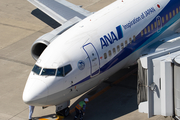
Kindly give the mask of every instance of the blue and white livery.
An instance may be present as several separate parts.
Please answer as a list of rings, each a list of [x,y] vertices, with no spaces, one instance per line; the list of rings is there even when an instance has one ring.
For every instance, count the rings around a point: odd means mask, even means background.
[[[29,105],[40,106],[58,105],[66,102],[90,89],[106,79],[119,70],[135,63],[138,58],[143,55],[149,53],[145,53],[150,45],[154,44],[160,40],[176,33],[180,26],[180,0],[118,0],[97,12],[93,14],[87,11],[83,11],[82,8],[77,8],[77,6],[71,6],[72,10],[79,14],[82,13],[81,17],[76,16],[68,17],[64,14],[66,18],[62,17],[60,13],[56,13],[57,9],[51,7],[55,7],[59,4],[68,7],[69,3],[64,0],[28,0],[32,3],[48,14],[52,13],[51,17],[59,22],[63,25],[36,40],[32,47],[32,55],[35,60],[37,60],[35,65],[28,78],[23,95],[23,101]],[[51,2],[51,6],[48,6],[47,2]],[[58,17],[56,20],[53,16]],[[45,7],[42,5],[45,4]]]

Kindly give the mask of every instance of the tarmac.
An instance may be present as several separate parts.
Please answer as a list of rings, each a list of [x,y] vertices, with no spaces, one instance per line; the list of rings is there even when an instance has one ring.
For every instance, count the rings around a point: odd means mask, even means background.
[[[27,120],[29,111],[28,109],[28,105],[25,104],[22,99],[22,95],[25,84],[29,74],[33,67],[35,62],[31,56],[30,49],[31,51],[31,46],[36,39],[46,33],[51,31],[60,25],[52,19],[50,18],[38,9],[25,0],[1,0],[0,3],[0,120]],[[138,67],[134,66],[129,68],[121,70],[107,80],[91,90],[71,100],[71,106],[70,104],[71,114],[67,117],[62,120],[72,120],[75,114],[73,111],[74,106],[81,100],[86,97],[90,98],[91,100],[87,105],[86,115],[84,116],[84,120],[171,120],[170,116],[166,118],[162,116],[155,116],[149,119],[147,118],[147,114],[138,112],[137,98],[136,93],[137,95],[137,72],[124,76],[132,70],[136,69]],[[95,12],[100,9],[116,0],[67,0],[77,5],[81,5],[83,8],[92,12]],[[34,115],[32,116],[40,120],[58,120],[55,116],[55,108],[54,106],[43,109],[40,107],[35,107]]]

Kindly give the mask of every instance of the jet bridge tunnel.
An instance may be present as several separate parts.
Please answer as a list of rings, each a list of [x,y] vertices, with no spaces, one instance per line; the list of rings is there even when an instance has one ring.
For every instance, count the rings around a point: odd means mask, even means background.
[[[177,120],[180,115],[180,46],[177,47],[174,47],[170,49],[163,50],[163,51],[148,55],[141,57],[138,61],[138,78],[137,91],[138,89],[137,95],[139,107],[139,112],[147,113],[149,118],[155,115],[170,116],[176,116]]]

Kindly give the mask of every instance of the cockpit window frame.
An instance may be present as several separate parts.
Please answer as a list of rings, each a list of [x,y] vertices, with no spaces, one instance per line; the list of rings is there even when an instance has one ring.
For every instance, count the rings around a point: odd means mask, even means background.
[[[33,73],[39,75],[40,75],[42,68],[43,67],[39,67],[39,66],[35,64],[32,70]],[[41,68],[37,71],[36,71],[38,67],[39,68]],[[36,70],[35,68],[36,66]]]
[[[64,67],[64,75],[67,76],[65,75],[70,74],[68,73],[72,71],[72,66],[69,64],[65,66]],[[69,68],[70,66],[70,70]]]
[[[59,67],[57,70],[56,76],[59,77],[64,77],[68,75],[72,70],[72,68],[71,64],[68,64],[62,67]],[[61,69],[63,70],[63,74],[59,75],[58,74],[58,70]],[[69,65],[70,67],[70,69],[66,71],[66,72],[65,74],[65,70]]]
[[[33,73],[41,76],[50,76],[63,77],[67,76],[73,69],[71,64],[68,64],[62,67],[56,68],[47,68],[39,67],[39,66],[35,64],[32,70]],[[62,72],[58,73],[59,69],[61,71]]]
[[[60,67],[57,69],[56,75],[57,77],[64,77],[64,67]],[[60,72],[60,74],[58,74],[58,73],[61,68],[62,72]],[[62,73],[63,72],[63,73]]]
[[[56,76],[56,73],[57,69],[49,68],[43,68],[41,74],[39,75],[44,76]]]

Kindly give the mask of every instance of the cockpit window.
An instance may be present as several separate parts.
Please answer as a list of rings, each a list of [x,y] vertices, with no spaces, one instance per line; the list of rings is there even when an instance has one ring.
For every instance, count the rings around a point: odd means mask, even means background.
[[[59,68],[58,68],[57,72],[57,76],[63,77],[69,73],[72,69],[72,68],[70,64],[63,67]]]
[[[45,76],[56,76],[63,77],[67,75],[72,69],[71,65],[70,64],[63,67],[56,69],[54,69],[42,68],[36,65],[34,67],[32,70],[35,74]],[[41,71],[42,69],[42,73]]]
[[[64,74],[67,75],[72,69],[71,65],[66,65],[64,68]]]
[[[35,74],[39,75],[40,72],[42,68],[36,65],[35,65],[32,70]]]
[[[64,72],[63,67],[59,68],[58,68],[57,72],[57,76],[62,76],[63,78],[64,74],[63,70]]]
[[[46,76],[55,76],[56,72],[56,69],[45,69],[45,67],[42,71],[41,75]]]

